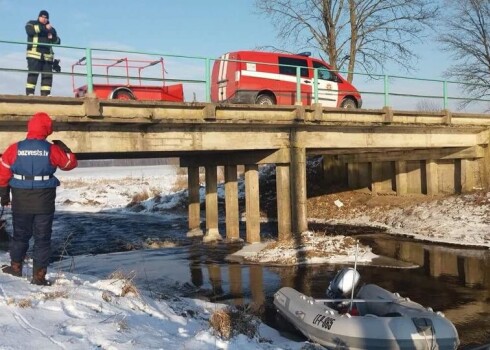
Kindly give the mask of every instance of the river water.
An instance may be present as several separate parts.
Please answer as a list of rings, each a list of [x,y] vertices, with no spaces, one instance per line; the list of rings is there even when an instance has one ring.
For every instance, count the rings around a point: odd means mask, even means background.
[[[332,265],[285,267],[237,264],[226,260],[226,256],[240,249],[241,243],[228,244],[224,243],[202,244],[200,238],[186,238],[187,226],[186,218],[180,215],[166,216],[120,213],[116,212],[86,213],[58,212],[55,217],[53,241],[52,268],[76,273],[106,277],[116,269],[135,275],[135,281],[138,286],[150,291],[153,296],[166,299],[175,296],[185,296],[238,305],[246,305],[271,326],[289,332],[278,323],[272,303],[273,294],[282,286],[291,286],[308,295],[323,298],[329,281],[342,266]],[[375,283],[391,291],[442,312],[453,322],[458,330],[463,349],[469,349],[479,345],[490,343],[490,251],[486,249],[467,249],[417,242],[391,237],[377,231],[356,229],[353,233],[362,243],[371,245],[376,254],[415,264],[420,267],[403,269],[392,266],[358,266],[363,283]],[[260,231],[274,236],[275,224],[263,224]],[[150,248],[154,242],[166,242],[164,248]],[[303,338],[297,334],[287,332],[288,336]],[[220,227],[221,232],[225,232],[224,227]]]

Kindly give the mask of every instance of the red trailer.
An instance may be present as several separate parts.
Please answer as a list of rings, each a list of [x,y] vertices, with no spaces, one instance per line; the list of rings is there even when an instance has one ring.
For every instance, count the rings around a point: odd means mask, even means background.
[[[146,100],[153,100],[179,102],[184,102],[183,88],[182,84],[165,85],[165,71],[163,58],[154,61],[146,60],[139,60],[124,58],[117,59],[103,58],[92,58],[93,90],[97,98],[102,99]],[[81,66],[85,67],[83,74],[86,70],[86,58],[84,57],[72,65],[72,84],[75,97],[82,97],[86,95],[88,91],[87,84],[76,88],[76,77],[80,77],[77,71],[77,67]],[[148,69],[158,65],[161,67],[161,78],[142,78],[142,72],[144,69]],[[157,83],[153,85],[143,85],[142,80],[148,80]],[[102,84],[100,80],[106,80]]]

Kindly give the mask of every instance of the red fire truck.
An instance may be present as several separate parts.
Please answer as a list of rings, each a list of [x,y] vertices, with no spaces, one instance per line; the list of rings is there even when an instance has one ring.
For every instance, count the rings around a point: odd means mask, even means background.
[[[300,67],[301,102],[304,106],[314,103],[314,69],[317,68],[318,76],[317,82],[318,102],[327,107],[360,108],[362,104],[361,96],[358,90],[322,60],[310,57],[309,53],[293,55],[274,52],[250,51],[238,51],[225,54],[215,61],[212,72],[211,89],[211,101],[216,102],[222,102],[271,105],[294,105],[297,101],[297,71],[296,67]]]
[[[117,59],[103,58],[92,58],[93,81],[93,91],[98,99],[104,99],[145,100],[156,100],[178,102],[184,102],[183,85],[181,84],[165,85],[165,71],[163,58],[154,61],[146,60],[139,60],[124,58]],[[86,70],[86,58],[85,56],[72,65],[72,84],[74,93],[76,97],[82,97],[86,95],[88,91],[87,84],[76,88],[76,77],[80,78],[80,74],[76,74],[79,67],[84,67],[83,74]],[[142,77],[143,70],[160,65],[161,79],[150,79]],[[142,83],[143,80],[157,81],[159,83],[152,85]],[[100,81],[105,79],[105,83]]]

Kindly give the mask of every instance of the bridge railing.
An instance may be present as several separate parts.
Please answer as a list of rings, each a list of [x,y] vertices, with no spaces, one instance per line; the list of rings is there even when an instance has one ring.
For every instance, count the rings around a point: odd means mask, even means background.
[[[186,102],[211,102],[211,76],[213,63],[223,59],[170,54],[161,52],[81,47],[64,45],[55,45],[55,57],[61,60],[62,72],[54,72],[53,94],[63,96],[73,96],[75,86],[85,84],[88,92],[93,92],[94,84],[108,78],[121,82],[128,78],[142,80],[149,84],[183,83]],[[363,97],[363,108],[380,108],[387,106],[398,109],[430,111],[444,109],[459,110],[464,103],[468,104],[466,111],[484,112],[488,110],[490,98],[473,98],[464,95],[465,82],[382,74],[370,74],[354,72],[354,84]],[[24,94],[27,71],[25,56],[25,49],[27,42],[0,40],[0,51],[3,55],[0,59],[0,69],[4,78],[0,81],[0,94]],[[110,74],[99,69],[92,63],[93,57],[112,58],[135,58],[156,59],[163,58],[165,62],[165,73],[163,77],[150,68],[142,76],[130,75],[126,72],[122,74]],[[316,103],[320,102],[318,85],[319,69],[315,68],[313,74],[313,89],[310,96],[306,99],[307,103]],[[290,66],[296,69],[296,98],[291,103],[303,103],[301,87],[301,71],[304,67]],[[69,67],[84,57],[86,70],[70,71]],[[336,71],[343,76],[347,75],[348,71]]]

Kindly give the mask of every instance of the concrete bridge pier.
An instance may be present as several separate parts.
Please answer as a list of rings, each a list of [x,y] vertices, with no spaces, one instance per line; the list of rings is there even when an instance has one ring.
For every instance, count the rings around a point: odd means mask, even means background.
[[[225,209],[226,231],[226,239],[230,241],[235,241],[240,240],[239,233],[239,211],[238,192],[237,169],[237,165],[225,165]]]
[[[290,168],[290,164],[276,164],[276,182],[277,204],[278,239],[280,241],[290,240],[292,238],[291,217],[292,219],[291,210],[291,189]]]
[[[484,152],[485,154],[483,159],[484,169],[483,168],[484,175],[484,179],[486,186],[486,188],[490,188],[490,130],[488,133],[488,142],[486,146],[484,148]]]
[[[246,217],[246,241],[249,243],[256,243],[261,241],[260,236],[260,215],[259,192],[259,179],[258,164],[247,164],[245,167],[245,183]]]
[[[200,188],[199,173],[199,166],[190,166],[187,168],[188,176],[188,220],[189,230],[187,234],[188,237],[203,236],[203,232],[200,226],[201,221],[200,218],[200,196],[199,192]]]
[[[206,195],[205,199],[206,215],[206,233],[202,240],[205,242],[220,240],[222,240],[221,236],[218,229],[218,206],[217,183],[217,167],[213,165],[206,165],[205,168]]]
[[[307,202],[306,179],[306,149],[299,140],[304,138],[301,131],[292,132],[291,163],[290,161],[292,183],[291,184],[291,199],[293,204],[292,209],[292,233],[295,235],[300,234],[308,230],[307,219],[307,211],[306,207]]]
[[[293,152],[288,148],[283,148],[276,150],[265,150],[253,152],[243,152],[231,157],[227,154],[215,154],[204,157],[189,156],[180,158],[180,166],[188,169],[189,217],[189,229],[188,236],[203,236],[201,226],[199,190],[200,186],[199,175],[199,167],[205,167],[206,184],[205,211],[206,230],[203,239],[205,242],[223,239],[218,229],[218,180],[217,171],[218,167],[224,166],[224,180],[225,200],[224,207],[226,227],[226,241],[232,242],[237,240],[241,240],[239,227],[240,215],[238,185],[238,165],[244,165],[246,239],[246,243],[256,243],[261,241],[260,230],[260,205],[259,164],[276,164],[276,178],[278,233],[279,240],[290,240],[293,236],[293,221],[301,223],[295,226],[299,233],[307,230],[306,211],[306,149],[302,146]],[[297,220],[293,218],[292,210],[295,210]],[[291,204],[298,198],[294,209]],[[293,155],[295,160],[291,162]]]

